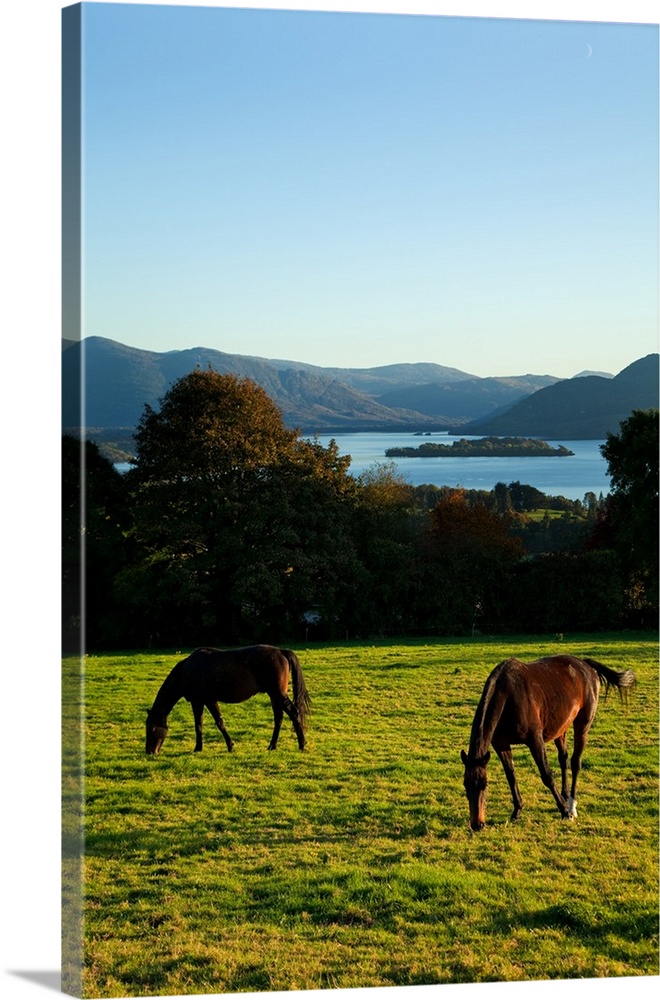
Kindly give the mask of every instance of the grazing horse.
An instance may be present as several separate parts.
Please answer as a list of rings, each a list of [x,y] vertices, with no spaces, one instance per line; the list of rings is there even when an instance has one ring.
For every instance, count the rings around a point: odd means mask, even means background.
[[[637,682],[632,670],[617,672],[592,659],[561,654],[525,663],[514,658],[501,662],[488,677],[473,721],[468,752],[460,751],[464,767],[464,785],[469,804],[470,824],[473,831],[480,831],[485,823],[486,767],[490,758],[488,747],[492,745],[502,763],[513,799],[512,821],[519,818],[523,805],[514,770],[511,744],[527,744],[538,767],[543,783],[550,789],[563,819],[573,819],[577,816],[576,791],[582,755],[597,708],[601,683],[618,688],[622,701],[625,692]],[[561,794],[557,790],[549,767],[545,745],[553,740],[557,748],[561,773]],[[571,758],[572,785],[568,795],[566,733],[573,724],[573,752]]]
[[[211,648],[198,648],[173,668],[158,692],[146,720],[146,753],[155,755],[160,751],[168,732],[167,717],[174,706],[182,697],[189,701],[193,712],[196,736],[195,751],[202,751],[202,718],[204,707],[208,708],[230,751],[234,745],[222,719],[218,702],[229,703],[243,702],[258,693],[266,693],[270,697],[274,716],[274,729],[268,749],[275,751],[284,713],[291,719],[301,751],[305,745],[305,723],[311,704],[298,658],[294,652],[267,645],[256,645],[234,650],[222,650]],[[290,673],[293,681],[293,702],[287,696]]]

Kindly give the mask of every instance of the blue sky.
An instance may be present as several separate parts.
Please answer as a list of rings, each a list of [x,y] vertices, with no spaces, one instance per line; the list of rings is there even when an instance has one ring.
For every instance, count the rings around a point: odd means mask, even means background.
[[[360,367],[406,361],[435,361],[483,376],[543,372],[567,377],[585,368],[615,372],[658,346],[658,28],[653,25],[90,3],[84,5],[84,335],[98,335],[157,352],[202,345],[234,353],[294,359],[321,365]]]

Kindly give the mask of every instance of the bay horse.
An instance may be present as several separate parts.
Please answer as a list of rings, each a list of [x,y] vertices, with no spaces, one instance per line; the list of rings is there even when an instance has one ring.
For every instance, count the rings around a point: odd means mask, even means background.
[[[234,744],[225,726],[218,703],[240,703],[259,693],[269,694],[274,716],[274,729],[268,749],[275,751],[284,713],[291,719],[300,750],[304,750],[306,720],[311,704],[299,660],[293,651],[268,645],[256,645],[238,649],[224,650],[207,647],[198,648],[174,667],[161,685],[146,720],[146,754],[158,754],[168,733],[167,717],[174,706],[182,697],[190,702],[193,713],[196,737],[195,751],[202,751],[202,719],[204,707],[208,709],[224,739],[229,752]],[[288,696],[289,676],[292,676],[293,702]]]
[[[582,756],[596,711],[601,684],[605,684],[606,696],[611,685],[616,687],[622,700],[627,692],[637,681],[631,669],[618,672],[592,659],[558,654],[526,663],[514,658],[503,661],[489,674],[473,720],[468,752],[460,751],[464,768],[464,785],[469,805],[469,822],[473,831],[480,831],[485,823],[486,768],[491,756],[488,748],[491,744],[503,766],[513,800],[512,821],[520,817],[523,804],[514,771],[511,744],[527,745],[538,767],[543,783],[552,793],[562,818],[573,819],[577,817],[576,792]],[[557,790],[548,762],[545,745],[553,740],[557,748],[561,773],[561,793]],[[572,784],[568,794],[566,733],[573,724],[573,751],[571,759]]]

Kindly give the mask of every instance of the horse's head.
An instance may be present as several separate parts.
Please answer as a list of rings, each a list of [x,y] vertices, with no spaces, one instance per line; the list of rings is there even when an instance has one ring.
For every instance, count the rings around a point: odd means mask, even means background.
[[[485,806],[487,783],[486,767],[490,759],[490,754],[489,750],[482,757],[469,757],[462,749],[461,758],[465,768],[464,779],[464,785],[469,804],[470,826],[474,832],[481,830],[485,824]]]
[[[154,717],[151,711],[148,711],[146,721],[146,753],[156,755],[160,750],[168,733],[168,729],[165,718]]]

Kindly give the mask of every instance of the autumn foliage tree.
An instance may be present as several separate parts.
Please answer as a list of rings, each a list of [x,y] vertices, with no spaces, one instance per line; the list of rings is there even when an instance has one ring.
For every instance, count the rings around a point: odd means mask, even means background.
[[[340,457],[335,445],[325,449],[284,426],[280,411],[261,387],[249,379],[199,369],[178,380],[162,400],[159,411],[147,406],[136,432],[136,460],[128,478],[134,514],[134,530],[143,557],[117,582],[137,629],[148,630],[152,641],[191,636],[197,641],[226,641],[284,627],[293,607],[301,613],[306,605],[317,605],[335,597],[332,584],[350,555],[342,543],[342,501],[348,488],[346,470],[349,460]]]
[[[146,404],[135,436],[137,457],[136,469],[141,480],[188,482],[216,486],[232,478],[236,480],[255,470],[270,466],[284,453],[293,449],[298,434],[284,427],[279,409],[262,388],[250,379],[199,369],[179,379],[164,396],[159,411]]]
[[[439,556],[493,558],[519,558],[523,552],[521,541],[509,534],[507,519],[490,510],[482,503],[468,504],[464,490],[456,489],[445,493],[432,512],[432,534],[435,551]]]
[[[490,509],[483,503],[469,504],[464,489],[444,490],[432,513],[428,539],[429,556],[434,572],[433,590],[436,608],[428,611],[446,631],[465,631],[477,628],[480,622],[497,620],[499,603],[516,564],[524,552],[522,541],[510,534],[509,518]]]

